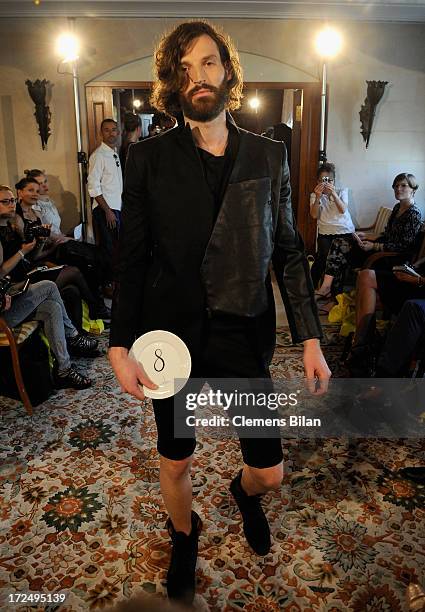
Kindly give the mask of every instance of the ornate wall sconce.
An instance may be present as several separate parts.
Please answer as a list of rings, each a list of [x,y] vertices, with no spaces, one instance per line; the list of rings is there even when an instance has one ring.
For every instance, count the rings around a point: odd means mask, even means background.
[[[361,125],[361,133],[366,144],[366,148],[368,148],[373,122],[375,116],[376,108],[384,93],[385,87],[389,82],[383,81],[366,81],[367,85],[367,95],[359,113]]]
[[[38,79],[33,82],[29,80],[25,81],[30,96],[35,105],[35,111],[34,115],[38,125],[43,150],[47,148],[47,142],[51,132],[50,131],[49,127],[51,119],[51,113],[46,101],[46,97],[48,90],[50,87],[50,81],[44,79],[42,80]]]

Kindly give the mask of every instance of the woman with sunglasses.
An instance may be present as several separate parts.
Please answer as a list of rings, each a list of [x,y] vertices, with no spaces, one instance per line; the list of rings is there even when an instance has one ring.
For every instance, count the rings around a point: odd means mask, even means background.
[[[77,371],[71,363],[70,352],[75,354],[75,348],[81,356],[90,356],[97,345],[95,340],[87,339],[80,334],[68,317],[56,284],[48,280],[45,280],[32,284],[24,294],[6,300],[5,309],[1,314],[9,326],[13,327],[18,325],[30,317],[43,323],[45,333],[48,339],[50,347],[56,359],[56,365],[54,373],[55,387],[60,388],[84,389],[92,385],[90,379]],[[13,273],[27,255],[36,248],[36,240],[29,242],[20,241],[17,249],[13,241],[15,237],[10,221],[15,217],[15,200],[9,186],[0,185],[0,278]]]
[[[50,261],[66,264],[54,280],[60,290],[70,317],[76,327],[81,330],[82,326],[82,312],[81,299],[88,304],[90,318],[95,319],[109,316],[109,311],[105,314],[105,306],[102,298],[99,293],[96,281],[91,283],[89,278],[83,275],[80,269],[74,265],[70,265],[65,261],[58,261],[56,257],[58,246],[54,240],[50,240],[50,235],[48,239],[39,238],[34,253],[29,258],[29,267],[26,272],[38,264]],[[39,213],[33,208],[38,202],[40,187],[38,181],[34,178],[22,178],[15,186],[17,191],[18,199],[16,210],[15,231],[28,235],[28,228],[44,225]],[[17,277],[20,270],[15,270],[15,280],[22,280]]]

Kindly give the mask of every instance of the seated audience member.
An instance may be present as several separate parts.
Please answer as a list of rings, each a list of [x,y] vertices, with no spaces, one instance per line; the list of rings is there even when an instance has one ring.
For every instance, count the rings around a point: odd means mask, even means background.
[[[26,179],[35,179],[39,186],[39,192],[37,202],[31,206],[33,211],[37,214],[43,224],[49,224],[51,231],[51,239],[56,241],[56,245],[73,239],[64,235],[61,230],[61,218],[58,210],[53,200],[50,198],[49,193],[48,178],[44,171],[36,169],[32,169],[30,170],[25,170],[24,173]]]
[[[383,348],[380,353],[377,366],[376,377],[386,378],[402,376],[405,372],[413,355],[417,350],[424,352],[423,358],[425,355],[425,290],[422,290],[423,299],[407,300],[402,307],[396,321],[388,333]],[[423,283],[425,286],[425,279],[423,276]]]
[[[335,189],[335,165],[330,163],[326,163],[318,168],[317,175],[318,182],[313,192],[310,196],[310,215],[317,220],[318,231],[317,244],[317,251],[311,271],[314,286],[317,287],[321,280],[325,269],[326,259],[333,240],[339,238],[350,240],[355,229],[348,208],[348,190],[344,188]]]
[[[375,332],[375,314],[378,296],[382,305],[390,314],[398,314],[407,300],[423,299],[425,295],[425,261],[415,267],[420,276],[413,276],[404,272],[381,270],[362,270],[358,275],[356,294],[356,329],[350,355],[348,359],[348,366],[354,371],[367,367],[367,359],[370,354]]]
[[[40,220],[42,224],[50,225],[51,233],[48,244],[54,248],[49,250],[49,257],[53,262],[77,267],[83,275],[95,300],[95,307],[91,309],[91,318],[96,319],[110,320],[110,311],[104,303],[100,288],[106,283],[106,279],[110,276],[105,268],[101,253],[96,245],[77,241],[70,237],[64,235],[61,230],[61,218],[53,200],[48,196],[49,186],[46,174],[39,169],[25,170],[26,179],[35,179],[39,186],[39,196],[36,204],[31,206],[32,210]]]
[[[397,203],[394,207],[382,236],[374,236],[365,240],[365,234],[357,234],[360,240],[356,240],[354,236],[350,238],[338,238],[333,241],[326,261],[325,274],[323,282],[316,294],[318,300],[329,300],[342,290],[343,281],[345,270],[349,265],[353,267],[362,266],[372,252],[386,251],[400,253],[400,259],[391,258],[379,260],[373,267],[377,268],[393,266],[398,261],[404,261],[411,256],[414,246],[416,237],[421,227],[421,213],[414,204],[414,198],[418,185],[415,177],[411,174],[401,173],[395,177],[392,185]]]
[[[128,149],[130,144],[138,142],[141,136],[142,130],[142,125],[140,115],[128,112],[124,115],[124,130],[119,155],[123,177],[125,172],[125,167]]]
[[[19,199],[16,206],[17,216],[11,219],[8,225],[9,233],[5,238],[8,244],[8,249],[17,251],[19,245],[31,229],[43,225],[40,218],[33,209],[38,199],[39,187],[37,180],[23,178],[16,184],[17,194]],[[77,267],[65,265],[54,280],[61,292],[70,285],[77,288],[81,297],[88,305],[90,317],[94,319],[105,317],[107,320],[109,314],[97,287],[90,288],[85,278]],[[14,280],[21,280],[29,270],[46,261],[55,261],[55,256],[57,245],[50,243],[48,238],[39,238],[33,255],[14,271]],[[66,299],[66,306],[70,317],[77,328],[81,330],[81,304]]]
[[[55,383],[58,388],[72,387],[78,389],[88,388],[92,382],[72,367],[69,354],[89,356],[94,354],[98,345],[96,340],[80,334],[68,317],[57,287],[53,282],[45,280],[31,285],[26,292],[6,301],[6,308],[2,315],[9,326],[13,327],[20,324],[29,317],[42,322],[52,351],[56,358]],[[10,189],[0,185],[0,278],[10,274],[13,270],[36,246],[36,241],[20,244],[20,248],[11,255],[7,255],[3,245],[4,230],[7,226],[8,220],[14,215],[15,203],[14,197]]]

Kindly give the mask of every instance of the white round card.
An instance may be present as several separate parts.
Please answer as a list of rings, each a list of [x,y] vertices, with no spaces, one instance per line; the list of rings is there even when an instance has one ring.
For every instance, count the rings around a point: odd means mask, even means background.
[[[129,356],[137,361],[144,369],[150,379],[158,385],[158,389],[149,389],[144,386],[143,391],[145,396],[156,399],[163,399],[171,397],[180,391],[186,383],[191,371],[191,356],[185,343],[176,335],[170,332],[161,330],[156,330],[147,333],[138,338],[133,344],[129,352]]]

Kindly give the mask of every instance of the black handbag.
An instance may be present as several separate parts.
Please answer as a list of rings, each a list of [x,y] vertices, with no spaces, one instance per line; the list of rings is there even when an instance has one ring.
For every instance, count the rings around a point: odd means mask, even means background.
[[[19,351],[19,358],[24,384],[31,402],[33,406],[37,406],[48,399],[54,391],[50,368],[48,350],[37,331],[30,335],[28,339],[24,341]],[[16,386],[12,362],[10,351],[4,348],[0,349],[0,395],[5,396],[20,400],[20,396]]]

